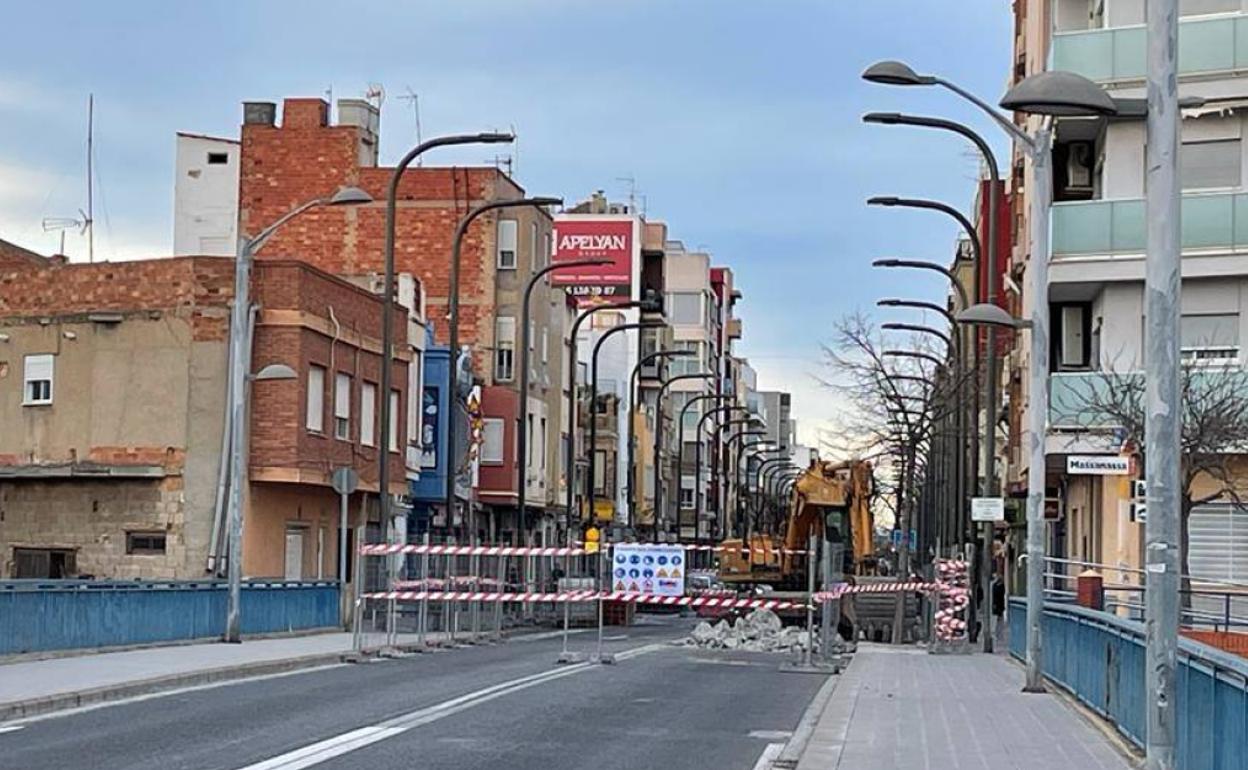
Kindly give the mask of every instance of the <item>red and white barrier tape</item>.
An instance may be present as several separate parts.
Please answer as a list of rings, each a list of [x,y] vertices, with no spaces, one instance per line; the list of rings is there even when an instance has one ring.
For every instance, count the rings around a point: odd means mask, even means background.
[[[880,593],[933,592],[943,590],[944,584],[938,583],[915,581],[906,581],[908,582],[874,583],[857,585],[843,584],[837,585],[831,591],[815,593],[813,599],[817,602],[833,600],[845,595],[867,593]]]
[[[588,553],[584,548],[574,547],[527,547],[404,544],[363,544],[359,552],[364,555],[421,554],[437,555],[502,556],[574,556]]]
[[[392,591],[365,594],[363,598],[403,601],[421,601],[512,602],[527,603],[550,602],[592,602],[601,599],[606,601],[670,606],[713,607],[729,609],[786,609],[805,606],[803,602],[798,601],[767,599],[744,599],[708,596],[659,596],[635,592],[614,592],[576,591],[552,593],[453,592],[437,591]]]
[[[442,589],[448,587],[477,587],[481,586],[496,587],[505,583],[496,579],[483,577],[458,576],[453,578],[432,578],[396,581],[393,586],[397,590],[409,590],[426,588],[435,589]]]

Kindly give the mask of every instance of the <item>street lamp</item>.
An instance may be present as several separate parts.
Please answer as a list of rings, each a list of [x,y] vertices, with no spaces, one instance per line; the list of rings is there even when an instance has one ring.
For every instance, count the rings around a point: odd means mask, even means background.
[[[379,512],[389,540],[393,532],[390,519],[389,468],[390,393],[392,385],[391,363],[394,345],[393,310],[395,291],[395,250],[398,194],[402,177],[412,162],[427,151],[438,147],[474,144],[508,143],[515,140],[511,133],[483,132],[475,134],[436,137],[411,148],[397,163],[391,174],[387,191],[384,250],[384,271],[381,338],[382,343],[380,387],[381,393],[378,464],[379,494]],[[447,451],[448,489],[452,487],[451,476],[453,453]],[[448,450],[453,442],[454,413],[452,408],[448,444]],[[452,348],[450,370],[454,378],[456,353]],[[453,291],[450,298],[453,309],[457,304],[457,298]],[[455,397],[452,386],[448,402],[453,405]],[[452,511],[448,506],[448,521]]]
[[[455,430],[458,382],[459,340],[459,288],[462,242],[471,223],[485,213],[506,208],[525,207],[542,208],[562,204],[562,198],[539,196],[509,200],[493,201],[482,204],[469,211],[458,223],[453,237],[448,294],[449,312],[449,363],[448,402],[451,406],[449,425],[445,444],[447,459],[447,483],[445,497],[447,521],[452,523],[455,500],[455,481],[458,474],[456,463]],[[468,517],[470,537],[475,537],[475,517]],[[383,507],[383,519],[389,532],[389,523]],[[521,400],[527,400],[527,393],[521,393]],[[383,410],[383,424],[387,419]],[[383,407],[388,402],[388,398],[383,401]],[[527,337],[527,323],[524,332]]]
[[[697,396],[686,401],[680,411],[678,423],[678,440],[676,470],[678,490],[675,515],[678,535],[680,528],[680,491],[683,491],[683,452],[685,419],[690,406],[701,401],[712,400],[719,401],[733,396],[727,394],[712,393]],[[695,513],[694,532],[694,540],[697,541],[699,524]],[[698,481],[696,477],[694,491],[695,496],[700,492],[697,488]],[[701,444],[701,435],[699,431],[695,436],[696,441]]]
[[[728,419],[717,425],[713,432],[712,444],[715,448],[717,461],[712,468],[716,493],[716,501],[721,537],[728,535],[728,508],[730,497],[729,459],[731,450],[731,443],[736,437],[731,432],[732,428],[739,425],[747,428],[751,426],[758,428],[764,427],[760,417],[750,414],[747,409],[748,418]],[[721,440],[725,430],[729,430],[727,436]]]
[[[598,356],[605,342],[613,335],[623,331],[662,327],[664,322],[656,320],[645,320],[637,322],[620,324],[609,328],[599,336],[592,350],[591,357],[590,401],[589,420],[590,435],[588,452],[589,456],[588,472],[589,518],[591,522],[596,521],[596,450],[597,428],[596,410],[598,390]]]
[[[862,76],[869,81],[893,85],[937,85],[954,92],[983,111],[1017,143],[1033,162],[1033,184],[1029,186],[1031,254],[1028,268],[1034,293],[1029,388],[1029,425],[1031,440],[1028,468],[1027,553],[1027,611],[1026,692],[1044,692],[1041,669],[1041,626],[1045,539],[1043,512],[1045,477],[1044,439],[1048,415],[1048,339],[1049,319],[1048,296],[1049,221],[1052,192],[1050,160],[1052,133],[1047,125],[1031,135],[970,92],[938,76],[920,75],[903,62],[881,61],[868,68]],[[1109,116],[1118,113],[1117,103],[1096,84],[1074,73],[1047,71],[1026,78],[1004,95],[1001,108],[1044,116]],[[1150,47],[1149,95],[1162,106],[1162,83],[1171,84],[1174,77],[1153,77],[1152,60],[1166,58],[1172,66],[1177,46],[1175,0],[1161,0],[1167,27],[1168,46],[1157,40]],[[1177,232],[1178,213],[1176,202],[1166,212],[1149,210],[1148,222],[1162,233],[1167,226]],[[1175,121],[1177,92],[1166,94],[1165,117]],[[992,283],[996,265],[990,256],[988,303],[995,304]],[[1149,25],[1150,38],[1161,29],[1162,21]],[[1148,120],[1152,128],[1158,110],[1150,110]],[[995,422],[990,420],[988,435],[995,438]],[[990,213],[990,229],[996,225],[995,211]],[[989,355],[995,354],[995,347],[989,339]],[[996,239],[990,234],[990,248],[996,247]],[[991,465],[985,469],[987,477],[992,475]],[[989,392],[993,404],[997,394]],[[1148,168],[1162,168],[1150,162]]]
[[[575,469],[576,471],[575,452],[577,375],[578,363],[577,340],[581,324],[596,313],[609,310],[616,311],[631,308],[650,310],[656,305],[652,300],[633,300],[625,302],[597,305],[589,308],[580,313],[573,322],[566,343],[569,349],[569,375],[566,403],[566,410],[568,414],[568,428],[565,441],[566,471],[565,469],[566,513],[570,526],[574,508]]]
[[[299,215],[315,207],[356,205],[371,202],[372,197],[358,187],[340,187],[330,196],[307,201],[286,213],[252,238],[240,238],[236,250],[234,298],[231,310],[228,382],[228,396],[231,417],[227,425],[229,433],[229,456],[221,461],[228,463],[230,478],[228,518],[227,574],[228,586],[226,621],[223,637],[225,642],[236,643],[241,642],[242,517],[243,485],[247,483],[246,452],[246,387],[254,330],[250,297],[251,271],[255,253],[284,225]]]
[[[528,432],[528,400],[530,373],[529,361],[531,340],[530,334],[531,295],[536,285],[543,277],[556,270],[565,268],[612,264],[609,258],[562,261],[554,263],[534,273],[527,282],[523,296],[522,311],[522,341],[520,358],[521,372],[519,428],[517,448],[518,498],[517,506],[522,534],[527,531],[527,500]]]
[[[696,426],[695,435],[699,438],[695,444],[695,474],[697,489],[695,496],[695,517],[698,522],[702,521],[704,510],[704,489],[701,479],[703,461],[702,452],[702,440],[705,423],[708,418],[722,413],[731,415],[733,411],[748,412],[747,408],[742,406],[729,404],[714,408],[705,412],[700,418]],[[712,478],[718,501],[719,480],[717,471],[720,452],[717,443]],[[717,426],[713,435],[717,441],[719,427]]]
[[[661,359],[692,356],[696,353],[691,350],[658,350],[640,359],[632,369],[629,390],[630,398],[628,448],[628,466],[629,470],[628,489],[628,519],[627,524],[631,529],[636,519],[636,480],[637,474],[635,453],[636,447],[636,414],[639,400],[638,389],[639,374],[642,368]]]
[[[716,378],[715,373],[691,373],[673,376],[662,382],[656,394],[655,415],[654,458],[653,474],[654,486],[653,526],[655,538],[657,541],[660,515],[662,509],[661,468],[661,441],[663,430],[663,398],[669,387],[676,382],[698,379],[705,380],[711,380]]]

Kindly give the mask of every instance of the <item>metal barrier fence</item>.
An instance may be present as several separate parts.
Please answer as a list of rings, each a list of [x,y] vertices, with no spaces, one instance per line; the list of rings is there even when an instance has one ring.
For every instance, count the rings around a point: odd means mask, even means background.
[[[1059,602],[1074,602],[1076,595],[1076,583],[1079,573],[1088,570],[1098,571],[1103,577],[1104,608],[1124,618],[1142,621],[1144,602],[1144,573],[1141,569],[1051,557],[1045,557],[1046,598]],[[1191,579],[1192,588],[1181,590],[1180,617],[1183,628],[1227,631],[1248,629],[1248,585],[1203,579]]]
[[[0,582],[0,654],[122,646],[221,637],[224,632],[228,585],[223,581],[106,581],[84,580],[13,580]],[[243,634],[260,634],[333,627],[339,625],[339,587],[336,581],[245,581],[242,586],[241,625]]]
[[[1144,625],[1105,612],[1046,601],[1042,625],[1044,675],[1112,723],[1137,746],[1143,746],[1148,700],[1145,690]],[[1248,754],[1248,660],[1182,637],[1178,649],[1177,695],[1177,767],[1193,770],[1233,770],[1244,767],[1244,759]],[[1026,638],[1025,602],[1015,599],[1010,602],[1010,652],[1016,657],[1023,658]]]

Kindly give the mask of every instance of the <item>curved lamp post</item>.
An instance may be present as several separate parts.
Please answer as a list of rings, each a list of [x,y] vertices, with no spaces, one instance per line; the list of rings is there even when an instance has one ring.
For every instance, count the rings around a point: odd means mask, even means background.
[[[477,144],[511,143],[515,137],[511,133],[484,132],[475,134],[441,136],[417,144],[401,158],[392,171],[387,189],[384,249],[382,323],[382,360],[380,383],[380,410],[378,466],[380,518],[385,528],[387,541],[392,540],[393,530],[390,514],[389,476],[390,416],[390,394],[392,386],[391,360],[394,346],[393,311],[395,292],[395,250],[398,190],[402,177],[412,162],[427,151],[438,147]],[[451,465],[454,455],[447,451],[447,489],[452,489]],[[450,372],[454,375],[457,352],[452,345]],[[453,436],[454,412],[452,407],[450,418],[448,436]],[[455,395],[453,386],[448,392],[448,402],[453,408]],[[454,309],[458,300],[453,292],[449,298]],[[450,521],[451,507],[447,508],[447,516]],[[458,267],[456,263],[451,269],[457,272]]]
[[[661,471],[662,467],[661,458],[661,450],[663,427],[663,398],[669,387],[676,382],[698,379],[707,380],[713,379],[717,376],[712,373],[692,373],[673,376],[662,382],[656,394],[653,479],[654,483],[653,532],[657,542],[662,506]]]
[[[591,355],[591,383],[589,419],[590,435],[588,452],[589,456],[588,475],[589,515],[591,523],[596,521],[596,451],[597,428],[596,409],[598,390],[598,356],[603,345],[614,334],[625,331],[660,327],[665,325],[662,321],[652,320],[620,324],[609,328],[601,334],[595,343]]]
[[[702,401],[713,400],[717,401],[732,397],[728,394],[711,393],[697,396],[688,400],[682,407],[679,415],[678,426],[678,441],[676,466],[677,470],[677,487],[678,491],[675,512],[678,535],[680,526],[680,491],[683,491],[683,453],[685,418],[691,405]],[[697,541],[699,523],[695,512],[694,531],[694,540]],[[699,494],[697,477],[695,476],[694,494],[695,498]],[[698,431],[695,435],[695,439],[700,446],[702,438]]]
[[[636,480],[637,474],[635,453],[636,449],[636,414],[639,402],[638,385],[640,370],[651,363],[663,359],[692,356],[696,353],[691,350],[658,350],[642,358],[633,368],[630,375],[630,399],[628,441],[628,464],[629,472],[627,501],[628,509],[627,526],[631,528],[636,520]]]
[[[611,260],[603,258],[563,261],[551,264],[533,274],[528,281],[524,291],[522,305],[522,339],[520,359],[521,371],[519,429],[517,440],[518,508],[523,542],[528,543],[527,503],[528,437],[528,399],[530,374],[529,362],[531,341],[530,333],[531,298],[534,289],[540,280],[555,270],[574,267],[611,264]]]
[[[695,517],[698,522],[702,520],[704,512],[704,489],[701,479],[703,461],[702,452],[702,440],[705,422],[711,416],[723,413],[730,414],[734,411],[748,412],[748,408],[738,405],[725,405],[706,411],[699,419],[695,433],[699,439],[695,444],[695,477],[697,481],[697,492],[695,496]],[[716,473],[712,473],[713,486],[718,494],[719,480]],[[716,451],[716,461],[712,470],[718,470],[718,457],[720,453]],[[719,427],[717,426],[713,435],[716,440],[719,434]]]
[[[357,187],[342,187],[330,196],[307,201],[284,214],[252,238],[240,238],[237,245],[234,276],[234,301],[231,309],[228,381],[228,396],[230,408],[229,435],[229,455],[222,460],[228,464],[230,476],[227,531],[227,570],[228,592],[224,641],[234,643],[241,642],[242,519],[243,487],[247,482],[246,443],[247,384],[252,348],[253,324],[250,294],[251,272],[254,255],[282,226],[301,214],[315,207],[357,205],[372,202],[372,197]],[[340,585],[345,585],[345,575],[339,575]],[[383,487],[382,498],[387,497]]]

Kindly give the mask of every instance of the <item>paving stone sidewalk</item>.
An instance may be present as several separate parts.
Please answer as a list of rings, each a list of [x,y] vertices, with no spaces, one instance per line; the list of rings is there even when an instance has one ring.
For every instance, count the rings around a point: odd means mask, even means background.
[[[798,765],[798,770],[963,770],[1124,770],[1138,765],[1120,753],[1108,737],[1056,694],[1022,694],[1023,670],[1001,655],[929,655],[923,650],[864,644],[860,647],[817,724]]]

